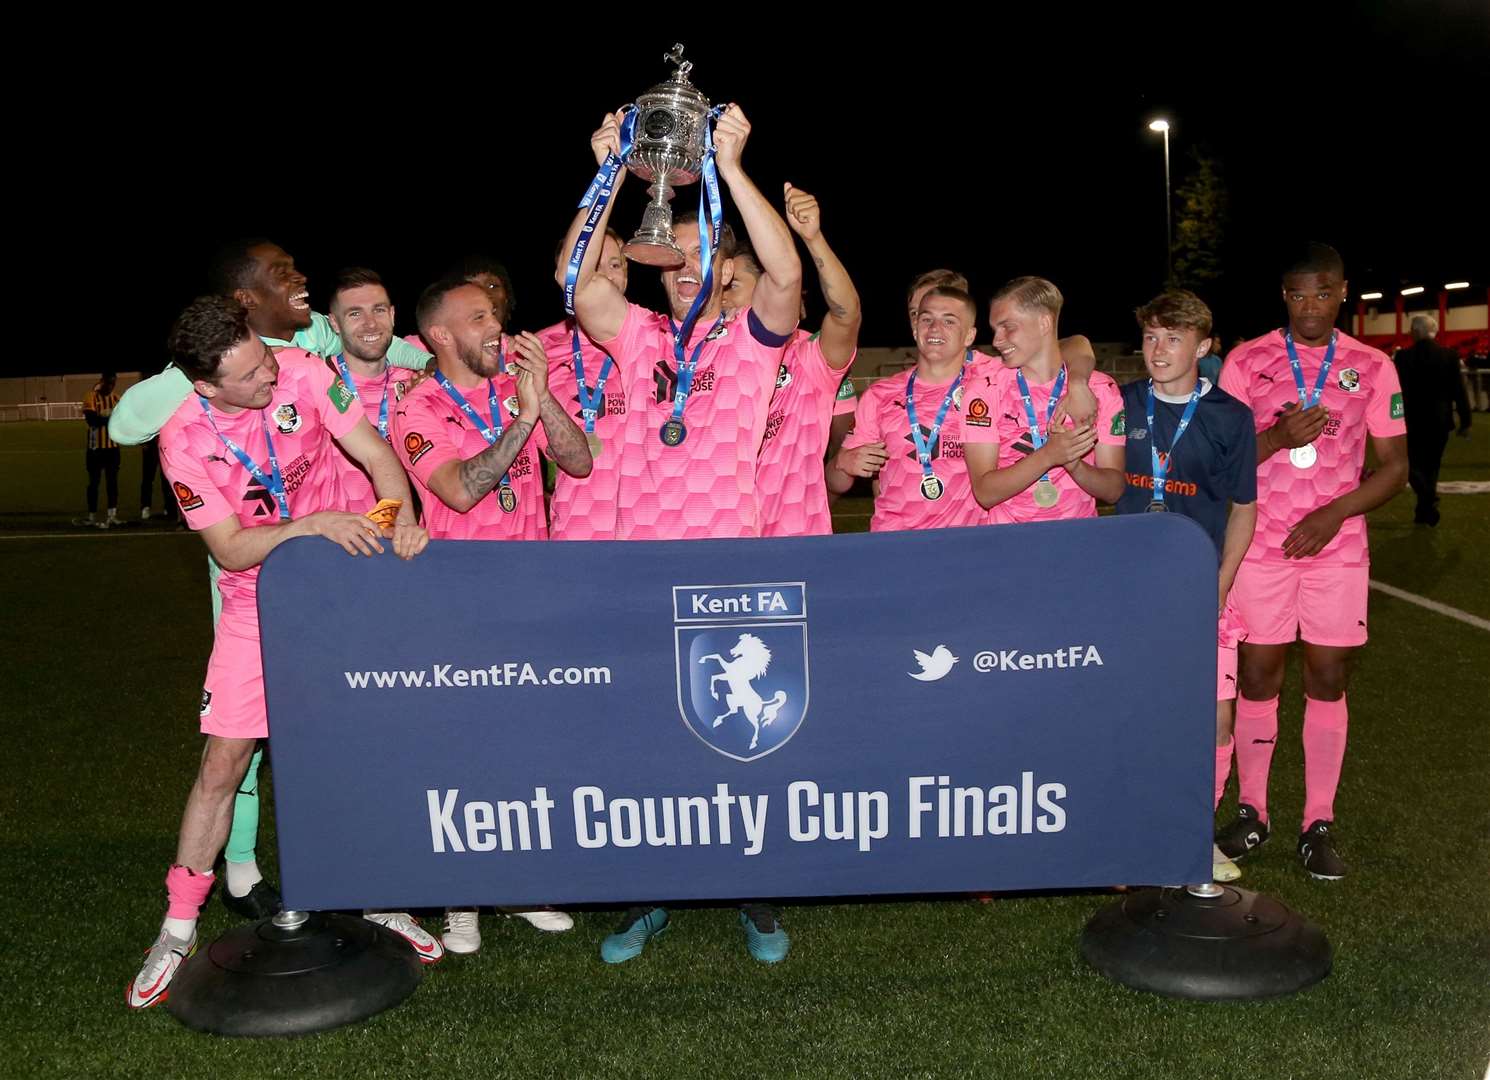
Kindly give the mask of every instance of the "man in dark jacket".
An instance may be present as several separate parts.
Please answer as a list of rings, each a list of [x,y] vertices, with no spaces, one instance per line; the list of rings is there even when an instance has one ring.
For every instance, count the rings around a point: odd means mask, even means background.
[[[1436,484],[1449,431],[1453,429],[1453,410],[1458,409],[1460,434],[1467,434],[1471,421],[1470,407],[1457,355],[1434,341],[1438,328],[1437,321],[1432,315],[1415,315],[1410,322],[1413,345],[1398,352],[1394,359],[1402,387],[1408,441],[1409,483],[1417,498],[1414,522],[1434,526],[1441,520],[1437,507]]]

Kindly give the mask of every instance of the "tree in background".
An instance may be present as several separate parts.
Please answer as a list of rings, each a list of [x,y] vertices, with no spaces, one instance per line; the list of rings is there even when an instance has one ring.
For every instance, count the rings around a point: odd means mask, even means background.
[[[1195,147],[1189,154],[1191,170],[1176,189],[1175,228],[1172,284],[1191,289],[1203,295],[1213,292],[1224,274],[1222,250],[1226,235],[1229,199],[1219,161],[1204,147]]]

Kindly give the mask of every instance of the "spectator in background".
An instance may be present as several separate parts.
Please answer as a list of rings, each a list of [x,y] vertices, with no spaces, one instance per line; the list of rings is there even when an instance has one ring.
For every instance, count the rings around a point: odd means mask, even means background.
[[[120,452],[118,445],[108,436],[107,423],[120,397],[114,392],[116,379],[114,372],[104,372],[99,381],[85,397],[83,403],[84,416],[88,429],[86,456],[85,460],[88,477],[86,519],[75,519],[73,524],[105,528],[117,527],[118,483]],[[97,520],[97,504],[101,477],[106,481],[107,517],[102,521]]]
[[[504,264],[486,254],[473,254],[464,257],[447,272],[446,277],[463,279],[484,288],[491,298],[501,324],[504,328],[510,325],[515,306],[515,295],[510,276]]]
[[[160,468],[160,459],[158,442],[153,438],[142,444],[142,468],[139,495],[141,521],[149,521],[152,515],[153,490],[158,473],[163,506],[160,518],[169,521],[176,520],[176,503],[164,473]]]
[[[1490,335],[1481,335],[1470,348],[1466,366],[1472,369],[1481,370],[1490,368]]]
[[[1219,383],[1224,354],[1223,341],[1219,336],[1213,334],[1211,338],[1211,347],[1208,355],[1200,359],[1197,366],[1199,376],[1215,385]]]
[[[1410,324],[1413,344],[1395,355],[1394,360],[1402,387],[1404,411],[1406,421],[1410,484],[1416,496],[1415,523],[1436,526],[1440,519],[1436,484],[1449,432],[1454,428],[1453,411],[1458,408],[1460,434],[1467,436],[1471,421],[1470,408],[1457,354],[1434,341],[1439,328],[1435,317],[1425,314],[1414,315]]]

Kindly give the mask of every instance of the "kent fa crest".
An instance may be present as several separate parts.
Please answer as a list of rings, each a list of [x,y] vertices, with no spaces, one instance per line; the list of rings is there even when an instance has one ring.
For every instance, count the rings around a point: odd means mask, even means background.
[[[809,679],[805,582],[675,586],[673,592],[675,619],[675,669],[680,713],[688,730],[717,752],[743,762],[756,760],[782,747],[800,729],[808,707]]]

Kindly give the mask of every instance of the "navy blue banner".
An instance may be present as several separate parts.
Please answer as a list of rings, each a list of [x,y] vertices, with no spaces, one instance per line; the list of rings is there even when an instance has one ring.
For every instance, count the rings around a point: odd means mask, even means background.
[[[1064,888],[1209,880],[1216,659],[1216,555],[1205,531],[1176,514],[1043,524],[774,540],[607,543],[434,542],[417,560],[352,558],[321,538],[292,540],[265,562],[259,592],[284,899],[297,909],[593,902]]]

